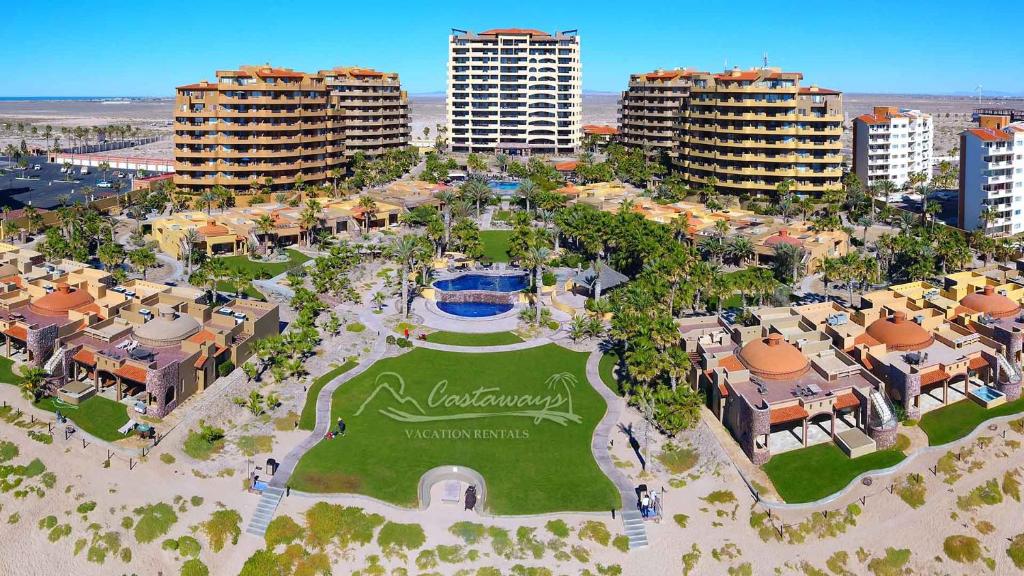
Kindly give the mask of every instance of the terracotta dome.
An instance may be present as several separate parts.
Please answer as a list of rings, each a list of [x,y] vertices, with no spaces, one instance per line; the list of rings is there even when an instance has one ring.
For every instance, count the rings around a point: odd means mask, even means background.
[[[930,346],[934,340],[931,334],[915,322],[907,319],[905,312],[897,311],[889,318],[880,318],[867,327],[866,332],[877,341],[886,344],[887,348],[892,350],[909,351],[919,350]]]
[[[225,226],[214,224],[208,224],[201,227],[197,228],[197,233],[203,236],[221,236],[229,234],[229,230]]]
[[[32,310],[38,313],[49,315],[65,315],[68,311],[93,302],[94,298],[85,290],[81,289],[72,290],[70,286],[66,284],[60,284],[54,291],[38,299],[30,305]]]
[[[201,325],[196,319],[186,314],[182,315],[166,304],[156,306],[157,316],[134,330],[135,338],[144,345],[159,347],[175,345],[200,331]]]
[[[1009,298],[1001,294],[995,292],[993,286],[988,285],[984,287],[982,292],[975,292],[967,295],[961,300],[961,304],[970,309],[997,318],[1010,317],[1015,315],[1021,310],[1021,306]]]
[[[784,243],[799,247],[803,245],[802,241],[790,235],[788,229],[782,229],[775,235],[771,236],[764,241],[764,244],[768,246],[772,246]]]
[[[784,340],[781,334],[773,333],[764,338],[755,339],[745,345],[737,354],[738,359],[752,374],[766,379],[779,380],[786,380],[799,377],[809,370],[809,361],[797,347]]]

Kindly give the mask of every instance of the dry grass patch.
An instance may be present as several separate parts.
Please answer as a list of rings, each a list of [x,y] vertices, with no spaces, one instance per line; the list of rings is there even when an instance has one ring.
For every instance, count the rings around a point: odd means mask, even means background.
[[[981,559],[982,555],[982,548],[978,539],[964,535],[955,535],[945,538],[943,545],[943,549],[947,557],[956,562],[961,563],[972,563]]]

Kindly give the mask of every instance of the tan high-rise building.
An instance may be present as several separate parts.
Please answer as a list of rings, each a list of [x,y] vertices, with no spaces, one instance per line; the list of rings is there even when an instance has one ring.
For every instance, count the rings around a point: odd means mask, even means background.
[[[454,29],[449,37],[448,81],[446,98],[448,139],[451,151],[459,153],[478,152],[488,153],[501,152],[518,155],[541,154],[572,154],[579,148],[582,122],[582,95],[580,49],[580,38],[574,30],[552,34],[533,29],[495,29],[477,33]]]
[[[197,192],[219,185],[234,191],[243,191],[269,183],[271,190],[289,189],[297,182],[314,184],[328,180],[331,170],[344,168],[357,150],[372,158],[389,149],[407,145],[409,138],[407,98],[400,88],[398,76],[365,69],[335,69],[312,74],[268,66],[243,66],[240,70],[216,71],[217,82],[204,82],[177,87],[174,117],[175,183],[182,190]]]
[[[771,68],[744,70],[735,69],[719,74],[686,71],[671,79],[682,104],[666,103],[677,121],[675,144],[669,151],[673,166],[694,189],[714,180],[718,191],[731,194],[772,195],[780,183],[789,181],[792,193],[818,196],[827,190],[840,188],[842,172],[841,138],[843,118],[841,92],[811,86],[801,86],[802,74]],[[651,90],[645,74],[642,82],[631,82],[620,111],[621,123],[637,126],[627,144],[633,146],[664,147],[663,130],[651,135],[640,130],[632,116],[634,96]],[[663,124],[656,128],[674,128]]]
[[[676,146],[683,118],[682,113],[690,94],[693,71],[676,69],[668,71],[662,70],[631,75],[628,89],[622,93],[620,101],[620,121],[618,141],[627,146],[646,147],[652,155],[671,156]]]

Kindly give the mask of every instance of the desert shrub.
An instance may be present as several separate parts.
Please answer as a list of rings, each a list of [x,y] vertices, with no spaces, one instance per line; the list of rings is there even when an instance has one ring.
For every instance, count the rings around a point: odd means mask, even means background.
[[[1020,569],[1024,570],[1024,533],[1017,535],[1011,540],[1006,552],[1016,567]]]
[[[284,544],[286,545],[303,538],[305,532],[303,528],[290,517],[291,516],[283,515],[274,518],[268,525],[264,536],[266,543],[268,549],[272,549],[279,545]]]
[[[194,558],[186,561],[181,568],[181,576],[209,576],[209,569],[201,560]]]
[[[223,377],[227,376],[233,371],[235,367],[232,361],[226,361],[218,365],[217,370],[218,376]]]
[[[178,519],[177,515],[172,507],[165,503],[158,503],[136,508],[132,511],[138,518],[135,524],[134,533],[136,540],[141,543],[149,543],[166,534]]]
[[[571,532],[565,521],[558,519],[560,520],[553,520],[546,523],[545,527],[550,533],[559,538],[567,538]]]
[[[981,543],[975,538],[963,535],[954,535],[946,538],[943,544],[943,549],[947,557],[956,562],[963,563],[971,563],[980,559],[982,555]]]
[[[198,460],[205,460],[210,458],[212,454],[218,451],[223,447],[225,434],[223,429],[212,426],[200,421],[199,428],[190,431],[184,443],[183,448],[186,454]]]
[[[360,333],[366,330],[366,326],[359,322],[354,322],[346,325],[346,331],[354,333]]]
[[[80,514],[86,514],[92,511],[96,508],[96,503],[93,501],[89,501],[81,504],[75,510]]]
[[[413,550],[419,548],[425,543],[426,539],[423,528],[418,524],[403,524],[391,522],[387,522],[381,528],[377,537],[377,542],[385,554],[405,550]]]
[[[209,540],[211,549],[215,552],[222,550],[229,536],[232,544],[236,544],[241,533],[240,524],[242,520],[240,515],[237,511],[230,509],[216,510],[208,520],[201,525],[203,531]]]
[[[611,539],[611,535],[605,524],[597,521],[589,520],[580,527],[578,535],[581,540],[591,540],[604,546],[608,545]]]
[[[372,541],[375,529],[384,523],[384,518],[377,514],[367,514],[359,507],[345,507],[324,502],[319,502],[305,512],[307,529],[306,542],[316,547],[322,548],[333,541],[343,549],[353,544],[365,545]]]

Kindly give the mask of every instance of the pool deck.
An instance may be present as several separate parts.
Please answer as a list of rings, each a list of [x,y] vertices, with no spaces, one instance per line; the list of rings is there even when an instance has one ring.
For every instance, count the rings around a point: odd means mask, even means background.
[[[412,305],[412,312],[422,318],[424,326],[437,330],[470,333],[482,333],[508,331],[512,331],[518,328],[519,320],[518,321],[519,308],[514,308],[510,311],[500,315],[480,318],[461,318],[439,311],[433,303],[421,298],[415,298]]]

